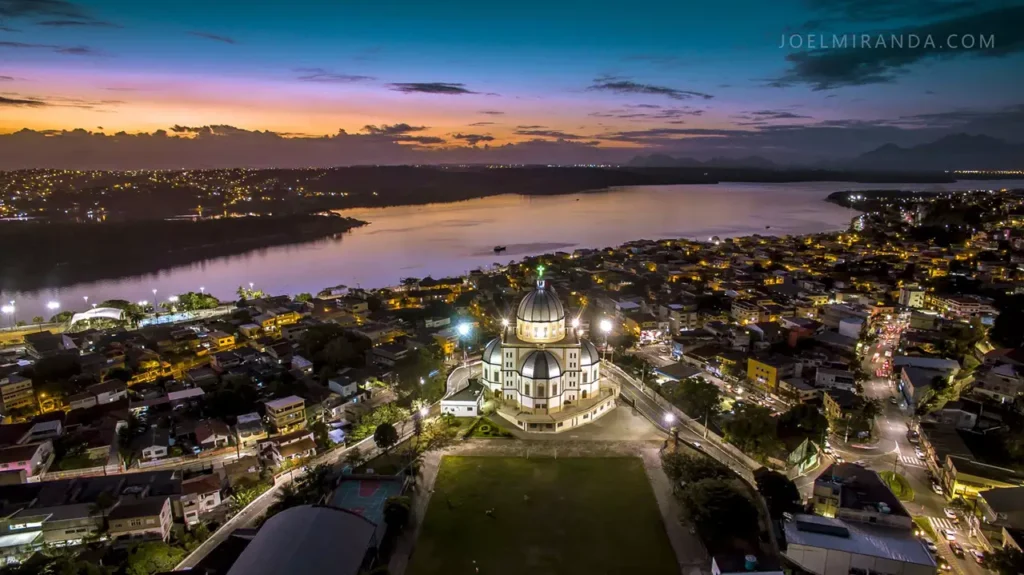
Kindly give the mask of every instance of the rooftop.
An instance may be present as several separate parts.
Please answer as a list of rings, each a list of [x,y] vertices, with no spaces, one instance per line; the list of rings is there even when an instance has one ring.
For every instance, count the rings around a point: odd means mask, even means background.
[[[922,542],[908,532],[808,514],[795,514],[792,520],[784,522],[784,531],[786,542],[790,545],[800,545],[817,548],[844,551],[850,553],[934,567],[935,561]],[[793,557],[793,550],[791,546],[786,555]]]
[[[266,406],[273,409],[281,409],[293,406],[297,403],[305,401],[301,398],[293,395],[287,397],[270,400],[265,403]]]
[[[832,484],[840,488],[840,507],[852,509],[878,511],[881,504],[888,508],[887,514],[910,517],[908,513],[898,499],[882,481],[876,472],[851,463],[833,463],[822,472],[815,480],[816,486]]]
[[[483,389],[483,388],[478,379],[470,379],[468,386],[446,398],[445,401],[472,402],[476,402],[480,399]]]

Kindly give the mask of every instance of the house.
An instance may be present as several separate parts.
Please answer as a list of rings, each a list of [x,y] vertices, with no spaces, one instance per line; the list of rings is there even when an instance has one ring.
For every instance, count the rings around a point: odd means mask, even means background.
[[[232,347],[236,344],[235,336],[219,330],[213,330],[208,333],[207,336],[212,347],[219,350],[228,349]]]
[[[260,455],[275,465],[279,465],[285,461],[306,458],[316,454],[316,445],[311,431],[300,430],[288,434],[276,436],[260,442],[258,448]]]
[[[13,446],[0,449],[0,472],[24,471],[26,481],[39,481],[39,476],[46,472],[53,460],[53,446],[51,440],[46,440],[39,442]]]
[[[853,573],[885,573],[891,575],[936,575],[936,561],[918,538],[910,531],[809,514],[794,514],[783,523],[783,533],[786,544],[784,555],[803,572],[815,575],[849,575]]]
[[[368,363],[391,367],[404,360],[412,356],[416,348],[396,343],[387,343],[372,347],[368,352]]]
[[[287,433],[299,429],[304,429],[306,425],[305,402],[301,397],[295,396],[282,397],[265,402],[267,418],[272,429],[278,433]]]
[[[950,497],[962,497],[968,500],[973,500],[982,492],[993,489],[1024,486],[1024,474],[1014,470],[978,462],[970,458],[956,455],[947,455],[945,459],[942,474],[945,486]]]
[[[0,399],[2,399],[2,404],[3,412],[6,413],[13,409],[27,407],[32,407],[36,405],[36,398],[33,389],[32,380],[24,377],[18,374],[13,373],[0,378]]]
[[[772,393],[777,393],[779,381],[787,377],[792,377],[795,372],[795,363],[787,358],[779,356],[768,356],[764,357],[749,357],[747,361],[747,379],[756,385]]]
[[[198,423],[195,428],[195,435],[198,446],[205,450],[229,446],[230,431],[227,425],[220,421],[215,419],[207,419]]]
[[[108,532],[112,540],[118,541],[151,540],[161,540],[166,542],[169,537],[172,523],[171,504],[170,498],[166,496],[154,496],[132,501],[123,502],[112,509],[107,515],[107,519],[109,527]]]
[[[831,422],[842,420],[849,418],[856,409],[860,408],[862,401],[861,397],[854,393],[841,389],[831,389],[823,392],[822,396],[823,406],[827,419]]]
[[[376,525],[358,513],[333,507],[303,505],[288,509],[271,517],[260,529],[253,541],[247,546],[228,571],[226,575],[276,575],[282,573],[330,573],[338,575],[356,575],[372,570],[376,561],[376,549],[379,543]]]
[[[358,382],[347,375],[338,375],[328,379],[328,388],[342,397],[347,398],[355,395],[359,390]]]
[[[932,389],[937,382],[946,379],[947,372],[927,368],[904,366],[900,372],[900,379],[897,387],[906,402],[915,408],[928,398]]]
[[[815,514],[827,517],[836,517],[844,520],[889,527],[912,532],[914,524],[910,515],[890,489],[884,483],[876,472],[851,463],[833,463],[822,472],[815,480],[813,488],[813,502]]]
[[[471,379],[466,387],[447,397],[441,400],[441,413],[454,415],[460,417],[475,417],[479,415],[483,400],[483,387],[478,379]]]
[[[161,428],[153,426],[134,441],[133,448],[140,453],[141,459],[148,461],[168,456],[170,444],[169,431],[165,428]]]
[[[992,366],[989,366],[976,376],[973,393],[1001,403],[1011,403],[1018,397],[1024,393],[1024,366],[1006,362],[1000,362]]]
[[[237,416],[235,431],[238,443],[243,447],[248,447],[266,438],[268,435],[261,418],[257,413],[250,413]]]
[[[694,367],[680,362],[675,362],[662,367],[654,368],[653,373],[659,384],[664,384],[668,382],[679,382],[702,373],[700,369]]]
[[[951,425],[959,429],[973,429],[977,426],[982,410],[982,405],[977,402],[963,399],[946,403],[942,408],[932,414],[939,423],[946,425]]]
[[[856,392],[857,387],[854,374],[846,370],[833,369],[821,367],[816,369],[815,378],[815,385],[821,388],[832,389],[840,389],[851,392]]]
[[[59,354],[64,351],[77,349],[75,344],[69,336],[64,334],[55,334],[48,331],[26,334],[24,338],[26,345],[26,350],[31,357],[38,359],[45,357],[51,357]]]
[[[821,390],[807,383],[799,378],[790,378],[779,381],[779,395],[790,398],[802,403],[811,402],[821,397]]]
[[[221,504],[222,500],[221,495],[222,481],[219,475],[213,473],[182,481],[182,494],[180,499],[181,513],[187,526],[191,526],[199,523],[200,516],[211,511]]]
[[[292,370],[296,370],[305,375],[312,375],[314,366],[313,362],[297,354],[294,354],[291,359],[290,366]]]
[[[95,397],[97,406],[111,403],[127,397],[127,385],[122,381],[115,379],[112,379],[87,387],[85,392]]]

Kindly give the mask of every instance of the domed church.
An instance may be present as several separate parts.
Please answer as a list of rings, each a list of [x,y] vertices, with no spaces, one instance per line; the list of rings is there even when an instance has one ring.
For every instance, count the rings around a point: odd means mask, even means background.
[[[535,289],[526,295],[519,304],[514,325],[507,322],[500,337],[489,342],[483,351],[481,381],[499,400],[498,413],[525,431],[558,432],[589,423],[614,407],[615,389],[609,385],[602,386],[600,374],[600,355],[594,344],[580,337],[576,329],[567,323],[564,309],[556,291],[543,280],[538,280]]]

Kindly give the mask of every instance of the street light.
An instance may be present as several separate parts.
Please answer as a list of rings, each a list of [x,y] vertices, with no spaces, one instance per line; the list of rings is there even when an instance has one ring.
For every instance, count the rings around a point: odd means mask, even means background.
[[[504,327],[508,327],[510,322],[509,321],[507,318],[502,318],[501,321],[502,326]]]
[[[664,420],[666,424],[670,426],[674,423],[676,419],[673,413],[666,413],[664,416]]]
[[[463,322],[459,324],[456,329],[459,337],[458,339],[463,351],[463,364],[468,363],[468,352],[466,348],[465,340],[471,332],[471,324]]]
[[[169,303],[170,302],[175,303],[179,301],[179,297],[175,295],[173,295],[168,298]]]
[[[572,319],[571,324],[574,329],[578,328],[580,325],[580,321],[578,317]]]
[[[205,288],[204,286],[200,286],[201,295],[205,293]]]
[[[419,411],[420,416],[422,417],[426,417],[429,413],[429,409],[426,407],[421,407]]]
[[[54,311],[60,308],[60,303],[56,301],[51,301],[47,303],[47,307],[50,311]]]
[[[600,330],[604,333],[605,337],[604,353],[603,358],[607,355],[608,341],[608,336],[612,329],[612,324],[610,320],[606,319],[602,319],[599,324]]]

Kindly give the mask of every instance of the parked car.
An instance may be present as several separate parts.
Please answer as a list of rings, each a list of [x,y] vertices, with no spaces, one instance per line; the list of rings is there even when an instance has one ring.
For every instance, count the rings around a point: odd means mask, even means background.
[[[941,486],[936,482],[932,482],[931,487],[933,491],[937,494],[941,495],[945,494]]]
[[[948,571],[953,570],[951,566],[948,562],[941,558],[938,558],[936,563],[939,570],[942,571]]]
[[[854,462],[854,465],[861,467],[865,467],[867,466],[867,462],[863,460],[859,460]]]
[[[898,399],[894,396],[890,396],[889,402],[894,405],[896,405],[899,403]]]
[[[952,508],[946,507],[943,511],[946,517],[950,519],[954,519],[958,517],[957,516],[956,511]]]
[[[958,543],[954,541],[949,543],[950,548],[952,552],[956,557],[960,558],[964,558],[965,556],[964,550],[962,546]]]
[[[943,535],[947,541],[956,541],[956,532],[952,529],[943,529],[942,532]]]
[[[925,452],[919,448],[915,449],[915,455],[920,459],[924,459],[926,456]]]
[[[923,543],[930,553],[937,554],[938,549],[935,543],[930,540],[924,539]]]

